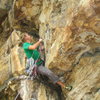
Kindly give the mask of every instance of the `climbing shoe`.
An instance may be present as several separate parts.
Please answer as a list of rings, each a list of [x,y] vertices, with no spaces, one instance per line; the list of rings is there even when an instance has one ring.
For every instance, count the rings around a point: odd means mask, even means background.
[[[72,90],[72,86],[67,86],[64,88],[70,91]]]

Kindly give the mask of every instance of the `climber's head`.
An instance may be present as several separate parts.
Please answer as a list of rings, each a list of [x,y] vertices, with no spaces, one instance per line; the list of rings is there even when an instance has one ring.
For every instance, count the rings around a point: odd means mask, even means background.
[[[23,42],[31,42],[32,41],[32,37],[27,33],[24,33],[22,39]]]

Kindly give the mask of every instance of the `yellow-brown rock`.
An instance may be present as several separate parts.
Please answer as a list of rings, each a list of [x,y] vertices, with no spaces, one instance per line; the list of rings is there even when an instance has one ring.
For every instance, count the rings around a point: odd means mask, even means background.
[[[21,91],[19,98],[19,100],[27,100],[31,98],[33,100],[99,100],[100,98],[100,41],[100,0],[11,0],[8,2],[8,0],[0,0],[0,11],[2,15],[0,13],[0,57],[1,55],[0,64],[0,84],[3,84],[6,80],[10,78],[10,75],[17,75],[22,73],[25,66],[25,55],[22,49],[19,45],[21,34],[24,32],[29,32],[33,36],[34,40],[37,39],[38,35],[43,38],[45,49],[46,60],[45,65],[49,68],[56,74],[63,77],[63,82],[67,85],[72,85],[73,87],[72,91],[67,91],[63,88],[58,91],[55,91],[50,88],[47,88],[45,84],[40,84],[40,82],[34,81],[34,82],[27,80],[20,80],[18,86],[18,87],[23,86],[21,89],[16,89],[17,92]],[[12,94],[13,88],[17,82],[12,85],[12,89],[8,89],[8,97],[12,100],[9,95]],[[64,96],[64,98],[59,98],[59,94],[56,94],[60,91]],[[5,91],[0,93],[5,96]],[[15,91],[12,97],[14,97],[16,93]],[[3,95],[0,99],[4,100]],[[9,6],[6,6],[7,2]],[[34,96],[30,95],[34,93]]]
[[[11,35],[7,40],[5,44],[0,48],[0,57],[1,55],[0,64],[0,72],[1,70],[0,78],[1,76],[0,80],[0,84],[2,84],[5,80],[9,79],[10,76],[16,74],[20,73],[18,74],[20,74],[25,67],[25,56],[22,49],[18,47],[18,42],[19,44],[18,40],[19,42],[19,38],[18,34],[20,34],[20,32],[14,31],[13,31]]]

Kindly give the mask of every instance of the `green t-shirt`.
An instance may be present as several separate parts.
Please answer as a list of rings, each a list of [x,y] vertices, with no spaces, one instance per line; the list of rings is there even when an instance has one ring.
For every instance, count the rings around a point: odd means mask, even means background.
[[[25,53],[28,59],[29,58],[31,57],[35,60],[38,60],[36,59],[40,58],[40,53],[36,50],[38,49],[30,50],[28,49],[30,45],[34,45],[31,43],[26,42],[24,43],[23,44],[22,48],[23,48]],[[39,65],[44,61],[41,60],[36,63],[38,65]]]

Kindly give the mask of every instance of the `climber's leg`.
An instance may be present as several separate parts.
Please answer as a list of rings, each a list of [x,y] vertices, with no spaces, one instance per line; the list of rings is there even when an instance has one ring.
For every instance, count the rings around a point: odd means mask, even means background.
[[[67,86],[63,83],[60,81],[58,81],[57,84],[64,88],[68,90],[71,90],[72,88],[72,86]]]
[[[45,67],[41,65],[42,66],[39,66],[37,70],[40,74],[45,75],[55,84],[55,83],[68,90],[71,90],[73,88],[70,86],[65,86],[65,84],[60,81],[58,76],[53,73],[52,71]]]
[[[65,84],[60,81],[59,81],[56,83],[64,88],[66,87]]]
[[[37,69],[38,73],[39,73],[48,77],[54,84],[58,82],[59,81],[59,77],[52,72],[52,71],[45,67],[41,65],[41,67],[40,65]]]

